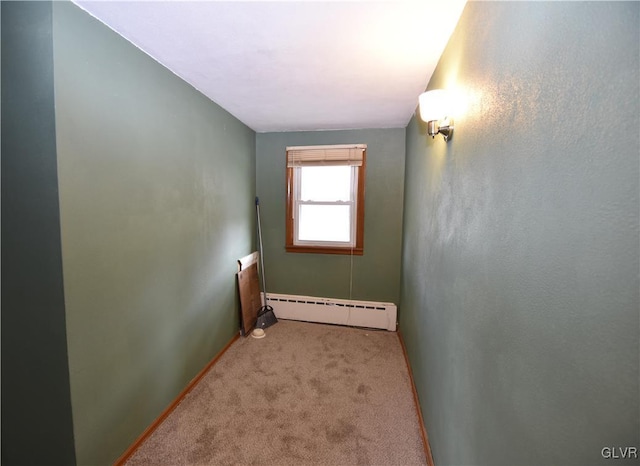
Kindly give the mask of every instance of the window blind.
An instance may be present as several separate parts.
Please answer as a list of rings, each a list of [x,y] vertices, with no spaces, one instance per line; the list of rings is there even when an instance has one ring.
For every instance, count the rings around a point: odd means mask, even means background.
[[[362,166],[364,157],[363,154],[367,146],[364,144],[353,144],[349,145],[313,146],[295,146],[287,147],[287,168],[306,166],[339,165]]]

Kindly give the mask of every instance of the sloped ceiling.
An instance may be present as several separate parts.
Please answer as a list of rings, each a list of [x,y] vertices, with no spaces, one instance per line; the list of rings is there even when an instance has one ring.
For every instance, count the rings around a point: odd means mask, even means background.
[[[75,0],[76,4],[120,34],[257,132],[405,127],[416,109],[418,96],[425,88],[467,0],[418,0],[331,2],[303,1],[255,2],[243,1],[101,1]]]

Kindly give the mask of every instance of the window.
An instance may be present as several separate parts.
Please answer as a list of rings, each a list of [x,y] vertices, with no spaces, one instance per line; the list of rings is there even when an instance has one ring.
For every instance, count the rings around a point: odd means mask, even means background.
[[[286,250],[290,252],[300,252],[363,255],[364,221],[364,186],[366,158],[366,144],[351,145],[287,147],[287,205]]]

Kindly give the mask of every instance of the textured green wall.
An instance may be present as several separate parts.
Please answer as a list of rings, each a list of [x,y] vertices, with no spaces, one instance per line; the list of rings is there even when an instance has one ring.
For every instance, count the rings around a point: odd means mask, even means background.
[[[56,114],[62,236],[71,389],[77,458],[80,464],[108,464],[117,458],[238,330],[235,281],[236,259],[250,253],[254,243],[255,133],[152,59],[74,5],[54,2],[54,42]]]
[[[469,109],[457,117],[455,138],[446,145],[440,136],[433,140],[425,135],[425,125],[414,118],[407,129],[402,295],[400,317],[436,464],[514,465],[611,464],[600,455],[603,446],[640,446],[639,397],[639,112],[640,4],[633,2],[469,2],[429,84],[429,88],[456,87],[468,94]]]
[[[75,462],[67,351],[58,193],[54,104],[52,34],[52,10],[49,2],[1,2],[2,40],[2,148],[1,178],[2,194],[2,336],[2,463],[6,465],[69,465]]]
[[[400,263],[405,143],[405,129],[367,129],[362,130],[273,133],[259,133],[256,137],[257,192],[260,197],[264,248],[266,285],[269,292],[325,297],[348,298],[399,303]],[[353,256],[289,253],[285,252],[285,213],[286,193],[285,186],[286,146],[302,145],[345,144],[346,143],[364,143],[368,145],[365,190],[365,223],[364,256]]]

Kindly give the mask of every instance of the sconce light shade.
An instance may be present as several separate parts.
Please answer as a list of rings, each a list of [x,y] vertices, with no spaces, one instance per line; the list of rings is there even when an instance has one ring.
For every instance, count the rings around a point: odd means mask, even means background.
[[[440,89],[425,92],[419,96],[419,106],[421,119],[427,123],[428,134],[434,137],[439,133],[443,135],[446,142],[453,136],[453,120],[449,117],[450,107],[450,100],[447,91]]]
[[[419,104],[421,117],[425,122],[442,119],[443,117],[447,115],[447,98],[445,90],[440,89],[438,90],[433,90],[425,92],[419,96]]]

